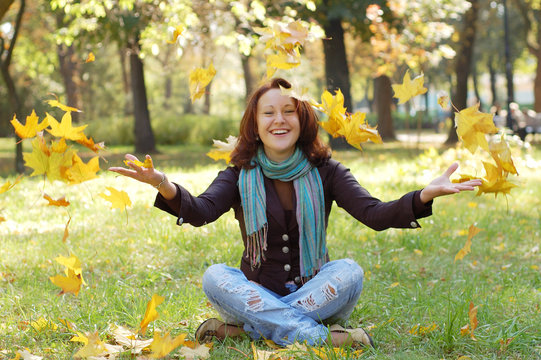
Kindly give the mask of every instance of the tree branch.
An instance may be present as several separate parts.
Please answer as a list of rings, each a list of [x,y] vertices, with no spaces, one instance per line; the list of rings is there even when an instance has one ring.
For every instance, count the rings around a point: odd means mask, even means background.
[[[1,65],[7,69],[8,68],[10,64],[13,51],[20,29],[22,23],[22,19],[25,8],[25,0],[21,0],[21,4],[16,18],[15,25],[15,29],[14,34],[10,42],[10,43],[5,59],[2,63]]]

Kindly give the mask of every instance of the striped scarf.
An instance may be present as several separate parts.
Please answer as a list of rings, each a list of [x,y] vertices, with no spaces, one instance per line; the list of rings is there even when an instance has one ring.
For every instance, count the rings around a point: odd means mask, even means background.
[[[285,161],[279,163],[269,160],[266,156],[262,147],[259,147],[256,156],[252,159],[253,169],[241,169],[238,182],[247,236],[247,253],[252,269],[259,266],[265,259],[264,251],[267,250],[267,240],[268,224],[266,214],[266,195],[263,174],[268,178],[280,180],[286,182],[292,180],[296,194],[296,217],[299,229],[300,267],[300,275],[307,278],[313,277],[327,260],[324,209],[324,198],[322,182],[318,170],[306,158],[301,150],[297,147],[293,155]]]

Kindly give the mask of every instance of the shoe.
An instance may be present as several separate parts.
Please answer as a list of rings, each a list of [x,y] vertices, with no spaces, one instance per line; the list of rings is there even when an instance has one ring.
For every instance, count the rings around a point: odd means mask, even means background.
[[[217,335],[217,331],[220,326],[224,325],[224,323],[216,318],[209,318],[199,325],[195,333],[195,339],[199,344],[212,342],[213,337]]]
[[[361,344],[367,347],[375,348],[374,342],[371,337],[366,330],[360,327],[352,329],[347,329],[337,324],[329,326],[329,331],[344,332],[349,333],[353,340],[353,341]]]

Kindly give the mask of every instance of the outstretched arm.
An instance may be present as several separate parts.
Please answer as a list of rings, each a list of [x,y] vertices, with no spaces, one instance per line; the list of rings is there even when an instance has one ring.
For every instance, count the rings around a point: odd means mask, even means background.
[[[483,182],[478,179],[466,181],[461,183],[452,183],[450,180],[450,176],[455,172],[458,167],[458,163],[455,162],[440,176],[431,181],[420,193],[420,198],[423,203],[427,203],[437,197],[446,195],[455,194],[464,191],[470,191],[474,190],[476,186],[480,186]]]
[[[164,198],[170,200],[176,197],[177,189],[178,188],[169,181],[164,173],[156,170],[153,165],[150,155],[146,155],[146,159],[148,159],[152,165],[150,168],[142,167],[134,163],[139,160],[134,155],[126,154],[125,157],[128,162],[129,169],[122,167],[110,167],[109,170],[134,179],[141,182],[149,184],[156,188]]]

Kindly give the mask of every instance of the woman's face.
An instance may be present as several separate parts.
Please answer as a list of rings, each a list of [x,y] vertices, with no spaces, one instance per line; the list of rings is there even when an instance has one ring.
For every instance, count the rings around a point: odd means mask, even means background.
[[[257,106],[257,129],[258,135],[263,143],[266,156],[271,160],[277,162],[282,162],[292,155],[295,150],[296,143],[300,135],[300,124],[296,106],[292,97],[281,95],[281,90],[273,88],[269,90],[260,97]]]

